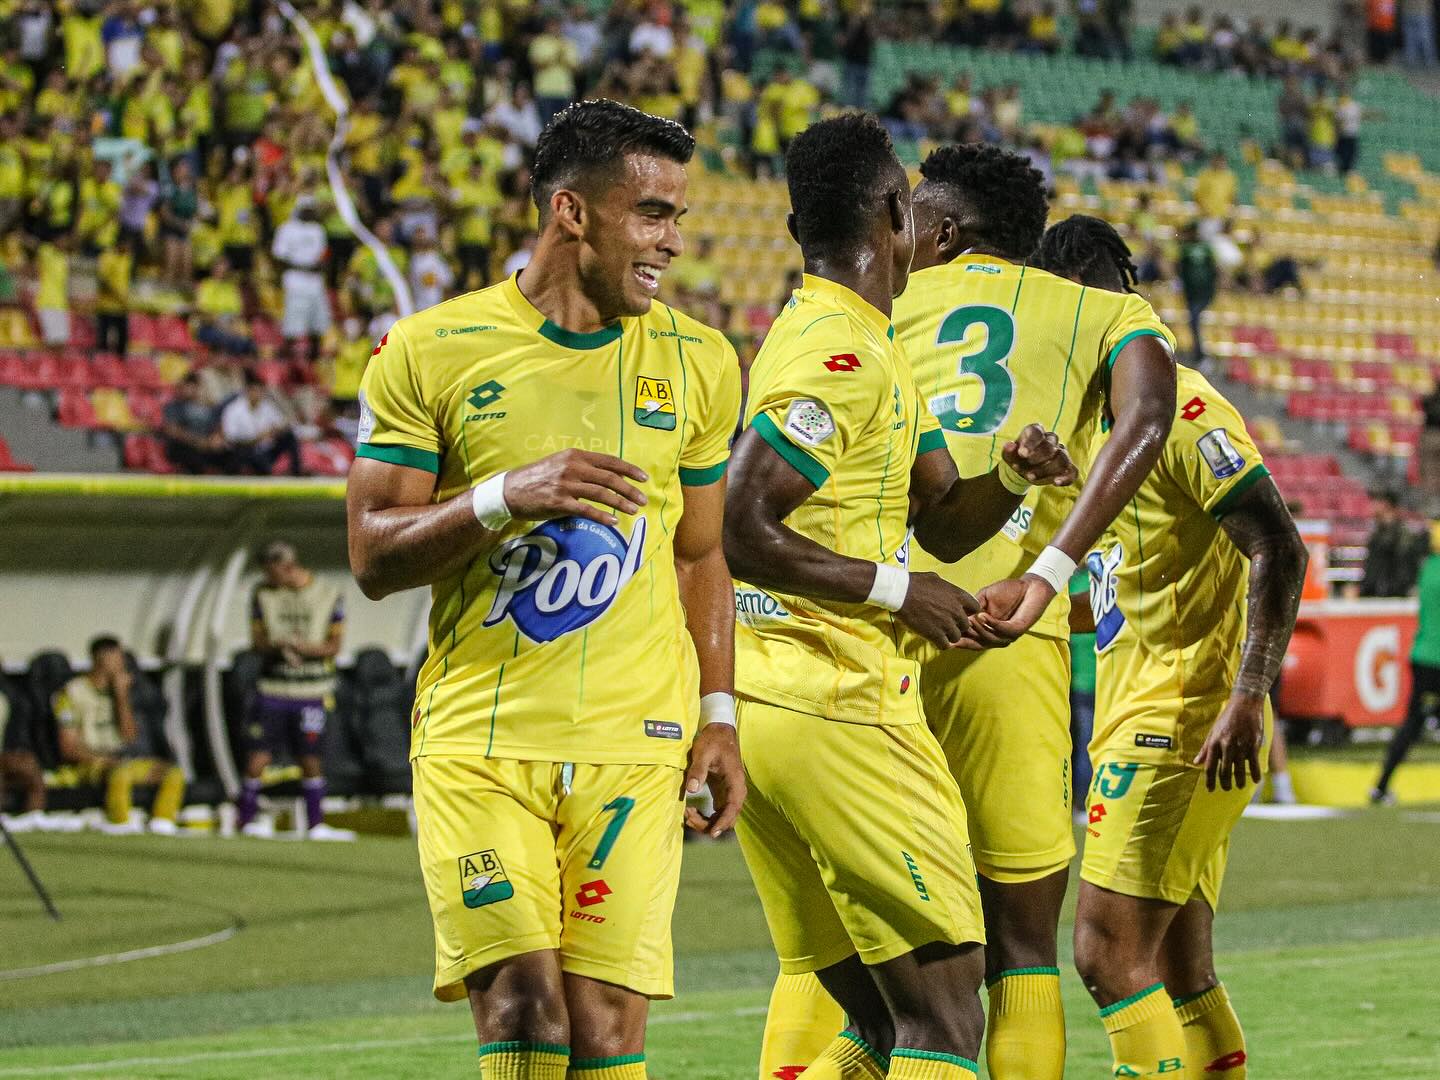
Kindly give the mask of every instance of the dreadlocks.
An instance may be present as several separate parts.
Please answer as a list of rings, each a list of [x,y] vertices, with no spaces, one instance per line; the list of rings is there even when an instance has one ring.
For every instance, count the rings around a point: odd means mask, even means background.
[[[1054,274],[1087,284],[1100,284],[1092,279],[1113,269],[1125,291],[1131,291],[1136,283],[1137,271],[1127,244],[1108,222],[1089,215],[1074,215],[1050,227],[1045,233],[1038,248],[1035,261],[1042,268]]]

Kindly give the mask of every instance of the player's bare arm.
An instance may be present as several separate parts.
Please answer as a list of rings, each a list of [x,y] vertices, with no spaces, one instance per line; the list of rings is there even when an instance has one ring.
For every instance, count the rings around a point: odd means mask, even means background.
[[[736,442],[732,455],[724,525],[725,553],[734,576],[755,585],[814,599],[864,604],[873,590],[877,573],[876,563],[839,554],[789,528],[783,521],[817,489],[752,429],[746,430]],[[940,648],[952,647],[962,641],[970,616],[979,606],[971,595],[929,572],[911,574],[903,605],[896,612],[902,621]]]
[[[1247,490],[1220,523],[1233,544],[1249,559],[1247,621],[1239,672],[1226,706],[1194,761],[1205,766],[1207,787],[1214,791],[1217,781],[1223,790],[1245,786],[1247,773],[1256,784],[1260,783],[1265,699],[1279,675],[1297,616],[1309,555],[1274,481],[1266,476]]]
[[[733,695],[735,595],[722,541],[726,485],[723,477],[710,485],[684,487],[684,509],[674,540],[677,577],[688,630],[695,645],[699,666],[702,703],[712,694]],[[688,826],[716,838],[734,826],[747,792],[736,727],[724,721],[708,722],[702,713],[702,726],[692,745],[685,780],[685,792],[693,794],[708,782],[714,798],[714,809],[708,818],[692,807],[685,811]]]
[[[1075,482],[1078,474],[1057,435],[1033,423],[1022,430],[1017,439],[1002,445],[1002,463],[991,472],[970,478],[960,478],[949,451],[941,447],[918,456],[911,470],[911,521],[916,540],[931,554],[945,561],[957,561],[1000,531],[1024,498],[1029,485],[1066,486]]]
[[[1096,457],[1077,503],[1049,544],[1064,557],[1076,564],[1091,550],[1119,511],[1132,499],[1159,458],[1174,419],[1176,395],[1175,360],[1167,344],[1158,337],[1147,335],[1130,340],[1115,360],[1110,377],[1109,407],[1113,418],[1112,436]],[[974,639],[984,646],[1002,646],[1017,639],[1036,622],[1064,583],[1031,571],[1020,577],[984,588],[979,595],[985,615],[974,621]]]
[[[468,491],[440,503],[432,502],[436,477],[428,471],[360,457],[352,465],[347,484],[347,514],[350,566],[366,598],[377,599],[398,591],[431,584],[456,572],[493,544],[498,532],[483,525],[477,516],[473,492]],[[631,481],[645,482],[645,472],[611,455],[573,449],[559,452],[505,474],[502,499],[510,517],[526,520],[544,520],[575,515],[611,526],[618,520],[610,509],[633,515],[647,500]]]

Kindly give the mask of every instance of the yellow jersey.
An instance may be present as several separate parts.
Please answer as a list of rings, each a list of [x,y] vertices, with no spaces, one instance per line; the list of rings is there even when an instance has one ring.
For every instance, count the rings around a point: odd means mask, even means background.
[[[1098,431],[1107,372],[1122,348],[1137,336],[1154,335],[1174,346],[1174,339],[1148,303],[1138,296],[1087,288],[1044,271],[986,255],[969,255],[912,274],[906,291],[895,302],[895,327],[919,386],[940,425],[961,477],[986,474],[998,464],[1001,448],[1031,422],[1055,431],[1082,472],[1088,471],[1093,434]],[[1046,546],[1075,503],[1077,488],[1032,488],[1002,531],[955,564],[943,564],[922,550],[915,551],[912,569],[934,571],[972,593],[996,581],[1020,575]],[[1068,597],[1055,598],[1032,632],[1059,638],[1068,638]]]
[[[378,345],[362,379],[359,455],[437,473],[434,501],[448,500],[495,474],[573,447],[618,456],[646,471],[648,504],[613,527],[578,518],[510,522],[494,546],[433,586],[428,656],[418,677],[411,755],[471,755],[558,762],[683,765],[698,717],[698,664],[679,595],[672,538],[685,506],[683,487],[712,484],[722,478],[741,403],[737,355],[722,334],[657,301],[645,316],[624,319],[592,334],[567,331],[546,320],[511,279],[399,320]]]
[[[945,446],[937,423],[924,404],[888,318],[847,287],[807,274],[768,333],[750,371],[747,425],[817,488],[785,521],[791,529],[843,556],[907,566],[910,471],[918,454]],[[811,599],[758,588],[737,579],[736,690],[749,698],[838,721],[892,725],[922,722],[917,663],[897,653],[903,627],[894,614],[874,605]]]
[[[112,690],[99,690],[88,676],[76,676],[51,697],[52,711],[60,727],[78,735],[84,748],[93,754],[116,755],[126,749],[115,713],[115,704]]]
[[[1196,370],[1178,368],[1177,415],[1158,464],[1087,561],[1091,579],[1091,604],[1096,623],[1097,695],[1092,749],[1123,750],[1128,759],[1189,765],[1225,705],[1237,676],[1244,632],[1248,561],[1221,530],[1220,520],[1246,490],[1269,473],[1238,412]]]
[[[336,626],[344,626],[343,600],[339,589],[334,583],[312,575],[304,586],[297,588],[274,586],[262,582],[252,591],[251,619],[262,626],[269,641],[295,640],[317,646],[326,644]],[[266,656],[257,688],[262,695],[297,700],[329,699],[335,689],[336,666],[333,658],[301,658],[294,664],[281,655]]]

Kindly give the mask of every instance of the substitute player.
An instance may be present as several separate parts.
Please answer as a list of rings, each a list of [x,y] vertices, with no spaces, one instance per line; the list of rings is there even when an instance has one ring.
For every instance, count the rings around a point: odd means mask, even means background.
[[[1075,934],[1076,965],[1098,1006],[1113,1049],[1115,1076],[1206,1076],[1242,1080],[1247,1071],[1244,1036],[1212,963],[1212,924],[1226,862],[1229,834],[1262,777],[1265,743],[1273,723],[1267,696],[1280,671],[1299,605],[1309,555],[1239,413],[1198,372],[1180,367],[1176,418],[1157,466],[1088,561],[1098,660],[1092,783]],[[1122,292],[1130,285],[1129,251],[1111,227],[1095,218],[1073,217],[1049,230],[1041,255],[1047,266],[1094,287]]]
[[[916,254],[908,286],[895,303],[895,329],[962,476],[988,473],[1026,421],[1037,418],[1054,429],[1083,469],[1107,393],[1116,418],[1117,445],[1132,447],[1133,457],[1113,451],[1093,471],[1105,480],[1087,485],[1076,514],[1090,522],[1088,546],[1138,486],[1160,448],[1174,408],[1174,366],[1169,333],[1144,299],[1087,290],[1026,263],[1043,235],[1048,210],[1043,179],[1024,158],[993,146],[946,146],[927,157],[915,192]],[[1070,803],[1068,590],[1009,650],[937,650],[910,634],[906,651],[925,662],[920,682],[925,714],[964,797],[986,919],[987,1065],[997,1080],[1059,1080],[1064,1070],[1065,1036],[1057,954],[1057,927],[1074,847]],[[971,592],[1029,569],[1075,504],[1074,489],[1046,487],[1030,492],[1000,532],[952,566],[918,550],[913,563]],[[837,1013],[807,982],[782,975],[775,990],[762,1077],[814,1050]]]
[[[792,232],[801,247],[807,272],[752,365],[745,431],[738,439],[725,522],[726,551],[737,577],[737,681],[743,755],[752,790],[739,824],[741,840],[785,974],[816,973],[850,1021],[809,1069],[817,1077],[955,1078],[974,1073],[985,1019],[976,995],[983,975],[982,924],[966,842],[965,808],[921,708],[921,671],[896,648],[905,627],[946,649],[962,640],[973,598],[933,573],[908,573],[909,522],[920,542],[953,559],[982,542],[1009,518],[1031,481],[1070,482],[1074,471],[1054,436],[1034,425],[1000,447],[994,469],[962,483],[889,323],[892,298],[904,289],[914,245],[909,184],[884,129],[872,115],[852,114],[816,124],[793,140],[786,157]]]
[[[289,750],[300,767],[306,812],[306,839],[344,842],[355,838],[352,831],[332,827],[324,822],[323,805],[326,784],[322,768],[323,737],[334,705],[336,678],[335,658],[342,645],[344,629],[343,603],[339,587],[316,576],[301,564],[293,546],[279,540],[266,545],[258,556],[264,579],[255,587],[251,602],[251,643],[264,665],[246,730],[247,752],[245,775],[237,804],[237,820],[243,834],[266,838],[274,835],[272,822],[256,817],[263,774],[278,750]]]
[[[360,451],[348,484],[351,565],[368,597],[430,583],[434,597],[428,654],[417,685],[412,750],[421,865],[435,923],[437,998],[470,998],[486,1080],[643,1078],[648,1000],[672,994],[670,921],[680,869],[682,794],[711,781],[716,813],[690,821],[717,836],[733,824],[745,792],[733,715],[734,598],[719,535],[729,441],[740,407],[740,368],[723,335],[654,300],[664,271],[683,248],[676,222],[685,209],[685,166],[696,144],[682,126],[610,101],[586,101],[556,114],[536,145],[532,184],[542,229],[532,262],[514,278],[400,320],[381,341],[365,373]]]

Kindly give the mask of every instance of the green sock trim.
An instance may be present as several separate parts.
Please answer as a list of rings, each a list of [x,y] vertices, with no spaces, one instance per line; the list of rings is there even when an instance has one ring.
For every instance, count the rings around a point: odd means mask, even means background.
[[[508,1052],[519,1053],[528,1052],[553,1054],[569,1058],[570,1049],[568,1045],[517,1041],[506,1041],[483,1044],[478,1049],[479,1056]]]
[[[858,1047],[878,1066],[882,1069],[888,1069],[889,1063],[885,1056],[881,1054],[868,1044],[862,1037],[848,1030],[839,1031],[838,1037],[851,1041]]]
[[[896,1048],[892,1053],[892,1058],[908,1058],[939,1061],[951,1064],[978,1074],[978,1063],[957,1055],[939,1052],[908,1048]]]
[[[595,1070],[643,1063],[645,1059],[644,1053],[599,1058],[575,1059],[569,1063],[569,1071]]]
[[[1164,988],[1163,983],[1157,983],[1151,986],[1099,1010],[1099,1017],[1105,1018],[1114,1014],[1129,1006],[1134,1004],[1156,992],[1163,992]]]
[[[1060,973],[1058,967],[1027,967],[1003,971],[992,977],[986,979],[986,987],[992,986],[1001,980],[1008,977],[1026,975],[1039,975],[1059,977]]]
[[[1175,998],[1172,998],[1172,1005],[1177,1009],[1185,1005],[1195,1001],[1220,988],[1220,983],[1214,986],[1195,993]]]

